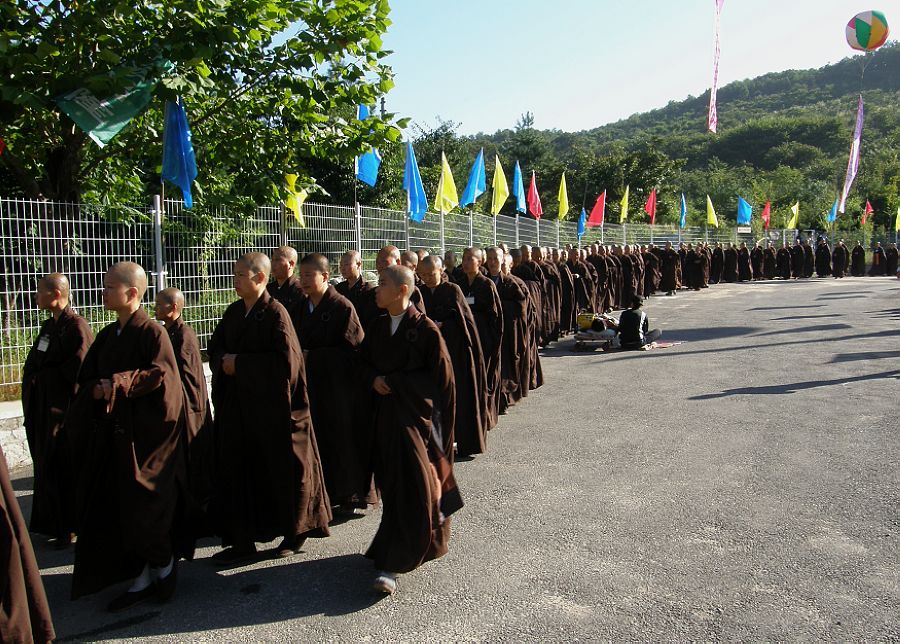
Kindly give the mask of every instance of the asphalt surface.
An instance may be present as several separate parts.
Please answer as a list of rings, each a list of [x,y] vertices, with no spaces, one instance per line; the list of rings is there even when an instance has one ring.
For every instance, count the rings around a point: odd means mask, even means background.
[[[72,554],[53,551],[40,537],[35,542],[61,641],[143,638],[159,641],[444,641],[769,639],[850,641],[900,638],[900,483],[897,405],[900,379],[900,281],[883,277],[719,286],[701,292],[651,298],[645,309],[666,340],[684,344],[648,352],[574,353],[568,340],[544,353],[545,386],[507,414],[489,437],[489,452],[455,468],[467,506],[455,516],[450,554],[401,578],[399,593],[386,599],[371,591],[372,564],[361,556],[376,529],[377,513],[334,527],[332,538],[308,542],[304,553],[286,561],[269,560],[222,572],[207,560],[218,548],[207,541],[194,562],[182,564],[176,599],[169,605],[144,604],[117,616],[103,611],[119,588],[73,602],[68,599]],[[30,499],[28,472],[15,482],[27,512]]]

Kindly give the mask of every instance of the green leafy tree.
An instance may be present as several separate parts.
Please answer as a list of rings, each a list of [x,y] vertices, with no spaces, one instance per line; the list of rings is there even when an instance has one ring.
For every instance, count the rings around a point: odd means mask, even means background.
[[[34,197],[73,200],[88,196],[124,200],[158,190],[164,101],[180,97],[186,106],[199,168],[197,187],[200,196],[238,194],[261,202],[278,197],[286,171],[300,174],[303,186],[316,182],[307,168],[323,157],[345,165],[369,146],[399,140],[400,132],[391,114],[358,122],[354,111],[356,104],[373,104],[392,87],[392,71],[385,64],[381,38],[389,24],[387,1],[345,0],[126,0],[99,2],[17,0],[0,4],[0,132],[9,148],[0,158],[0,184]],[[124,90],[132,67],[158,59],[170,61],[175,68],[159,80],[150,106],[101,150],[57,107],[56,98],[83,86],[102,99]]]

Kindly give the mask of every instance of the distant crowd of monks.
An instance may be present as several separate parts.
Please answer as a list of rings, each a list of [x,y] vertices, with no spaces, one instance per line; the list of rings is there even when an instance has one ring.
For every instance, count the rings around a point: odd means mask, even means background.
[[[865,251],[797,241],[791,246],[679,244],[574,248],[468,248],[460,256],[383,247],[376,257],[377,287],[366,280],[358,251],[342,255],[338,282],[325,255],[314,253],[301,258],[291,247],[244,255],[234,264],[233,283],[238,299],[226,309],[207,346],[213,385],[208,393],[199,342],[183,318],[184,294],[171,287],[157,293],[154,321],[142,305],[148,282],[143,268],[129,261],[113,265],[104,277],[103,303],[118,318],[93,337],[90,327],[69,305],[69,282],[64,274],[49,274],[37,284],[37,305],[51,314],[38,333],[23,369],[22,398],[27,436],[34,465],[34,491],[30,530],[47,536],[61,549],[75,543],[73,599],[130,579],[131,585],[108,605],[115,612],[148,600],[168,601],[175,592],[178,560],[192,558],[197,538],[218,535],[224,548],[211,557],[217,566],[241,565],[259,556],[255,544],[281,539],[270,555],[285,558],[300,552],[307,539],[329,536],[329,526],[380,502],[383,516],[367,555],[376,564],[375,589],[394,593],[399,576],[447,552],[451,515],[463,505],[453,474],[453,461],[483,453],[498,418],[544,383],[538,350],[576,330],[578,313],[628,309],[635,298],[728,282],[865,274]],[[17,576],[5,591],[0,634],[28,632],[37,640],[48,639],[52,625],[24,522],[8,521],[8,539],[22,554]],[[896,246],[876,248],[869,275],[894,274],[898,265]],[[14,520],[14,498],[4,469],[4,508]]]

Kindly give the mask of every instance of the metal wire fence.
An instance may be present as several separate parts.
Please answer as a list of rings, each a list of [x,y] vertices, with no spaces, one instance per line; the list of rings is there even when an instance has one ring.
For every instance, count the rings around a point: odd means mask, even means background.
[[[404,212],[363,206],[351,207],[305,203],[302,224],[281,206],[237,207],[199,205],[188,212],[179,201],[130,206],[61,203],[0,198],[0,243],[4,252],[0,269],[0,395],[19,384],[23,362],[46,313],[38,311],[34,292],[39,278],[54,271],[69,275],[72,303],[97,331],[115,317],[102,308],[102,278],[109,265],[121,260],[137,261],[146,269],[151,282],[144,301],[149,307],[159,289],[172,285],[185,292],[185,319],[195,328],[203,348],[226,306],[235,299],[232,284],[233,262],[247,251],[270,252],[283,244],[294,246],[300,255],[321,251],[335,264],[344,250],[359,250],[366,270],[374,271],[377,252],[387,244],[436,253],[476,246],[506,245],[581,246],[593,243],[621,244],[758,241],[750,234],[727,228],[711,229],[639,224],[609,225],[587,229],[579,239],[576,221],[537,220],[525,215],[491,217],[476,213],[428,214],[422,222],[412,222]],[[767,236],[775,242],[792,241],[795,231],[769,231]],[[848,245],[856,241],[857,232],[843,235]]]

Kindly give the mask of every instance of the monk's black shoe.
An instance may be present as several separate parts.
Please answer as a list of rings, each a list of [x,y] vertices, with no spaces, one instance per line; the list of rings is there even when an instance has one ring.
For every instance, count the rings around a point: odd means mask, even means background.
[[[108,612],[121,612],[155,597],[156,595],[156,589],[152,584],[146,588],[140,591],[123,593],[110,602],[107,607]]]
[[[169,602],[174,595],[177,582],[177,576],[178,564],[177,560],[173,562],[173,566],[171,572],[164,578],[157,580],[155,587],[157,599],[162,602]]]
[[[256,558],[256,550],[255,545],[251,544],[248,546],[231,546],[213,555],[211,559],[216,565],[225,566],[238,564],[251,561]]]

